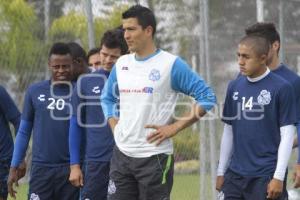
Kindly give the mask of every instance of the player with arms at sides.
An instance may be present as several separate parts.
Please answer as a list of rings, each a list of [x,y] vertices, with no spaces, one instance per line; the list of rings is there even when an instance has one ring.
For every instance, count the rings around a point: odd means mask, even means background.
[[[253,35],[243,37],[238,46],[238,60],[241,75],[235,80],[230,83],[227,90],[223,114],[224,130],[221,142],[220,157],[217,175],[216,189],[220,191],[220,199],[231,200],[259,200],[272,199],[283,200],[287,198],[286,183],[286,171],[292,148],[296,119],[296,105],[294,93],[292,86],[282,78],[269,70],[267,66],[267,62],[270,44],[264,37]]]
[[[188,64],[182,59],[156,47],[154,40],[156,25],[155,17],[151,9],[137,5],[130,8],[122,14],[124,34],[129,50],[132,54],[121,56],[117,61],[106,83],[101,96],[101,103],[105,117],[107,118],[113,131],[116,144],[112,155],[108,193],[108,200],[169,199],[173,182],[173,146],[171,138],[180,131],[194,123],[215,105],[216,99],[212,90],[199,75],[193,72]],[[173,116],[177,98],[179,92],[192,96],[197,102],[191,106],[191,111],[173,122]],[[118,100],[120,104],[120,109],[118,113]],[[114,93],[116,87],[118,92]]]
[[[74,111],[71,121],[70,126],[69,142],[71,167],[70,182],[77,187],[82,187],[81,192],[81,199],[106,199],[108,186],[109,177],[110,161],[114,144],[113,135],[110,128],[105,119],[103,113],[100,103],[100,94],[113,66],[117,59],[119,57],[127,52],[127,46],[121,31],[116,29],[105,32],[101,42],[101,51],[103,51],[101,55],[102,64],[100,69],[93,73],[88,75],[84,75],[78,79],[77,85],[74,91],[72,99],[72,104]],[[80,155],[82,144],[85,140],[86,138],[86,145],[83,169],[80,168]]]
[[[293,88],[296,99],[297,110],[297,116],[298,122],[297,129],[298,141],[296,138],[294,142],[296,145],[300,139],[300,123],[299,125],[300,119],[300,77],[293,71],[288,68],[290,67],[283,63],[280,63],[279,55],[280,45],[280,36],[273,23],[263,22],[259,22],[245,29],[246,35],[256,34],[261,36],[267,39],[271,43],[271,47],[269,52],[267,64],[270,70],[283,78],[291,84]],[[297,163],[295,167],[294,180],[296,188],[300,187],[300,153],[298,155],[298,159]],[[300,150],[298,148],[298,153]]]
[[[33,130],[32,151],[32,162],[29,186],[29,199],[54,200],[52,199],[67,200],[79,199],[79,191],[77,187],[72,186],[68,179],[70,171],[69,166],[70,159],[69,158],[68,140],[69,128],[69,123],[71,111],[70,101],[72,90],[71,80],[72,76],[71,70],[72,60],[70,49],[67,44],[61,43],[56,43],[51,47],[48,59],[48,65],[52,75],[51,80],[42,81],[31,85],[27,90],[25,95],[23,113],[22,112],[20,127],[17,136],[10,170],[8,184],[9,188],[9,192],[13,198],[16,192],[13,186],[14,183],[17,183],[17,177],[16,170],[25,155],[32,132]]]
[[[6,200],[8,195],[7,184],[7,180],[9,172],[10,165],[13,152],[13,145],[14,147],[12,135],[9,125],[11,123],[14,127],[15,131],[17,132],[19,126],[20,120],[20,113],[17,107],[12,99],[4,87],[0,85],[0,200]],[[25,175],[26,167],[23,162],[23,166],[19,166],[22,168],[17,169],[19,173],[19,177],[17,178],[21,178]]]
[[[70,42],[66,44],[70,47],[70,49],[72,58],[73,59],[72,68],[72,81],[75,82],[76,82],[79,77],[83,74],[89,73],[91,72],[88,66],[88,63],[86,51],[84,50],[82,46],[75,42]]]

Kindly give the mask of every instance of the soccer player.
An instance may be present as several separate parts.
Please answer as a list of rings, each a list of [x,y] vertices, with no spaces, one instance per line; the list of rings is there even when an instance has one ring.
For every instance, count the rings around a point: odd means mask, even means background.
[[[116,144],[112,155],[108,193],[108,200],[169,199],[173,182],[173,166],[174,168],[172,137],[182,130],[195,122],[214,106],[216,99],[212,89],[208,87],[201,77],[192,71],[189,65],[180,58],[156,47],[154,40],[154,36],[156,29],[156,21],[153,13],[149,8],[137,5],[130,8],[122,14],[124,34],[129,50],[132,54],[121,56],[117,61],[107,81],[101,96],[101,104],[105,116],[108,120],[113,132]],[[178,92],[192,96],[197,102],[191,106],[191,110],[182,117],[177,117],[176,122],[172,120]],[[114,92],[115,87],[119,92]],[[118,106],[118,98],[121,104]]]
[[[93,72],[100,69],[101,65],[100,58],[100,48],[94,48],[90,50],[89,51],[87,56],[88,62],[89,67],[91,71],[92,72]]]
[[[9,172],[9,169],[13,151],[13,140],[9,124],[10,122],[14,127],[15,131],[17,132],[19,126],[20,120],[20,113],[17,107],[12,99],[4,87],[0,85],[0,200],[6,200],[8,195],[7,186],[7,180]],[[24,172],[22,176],[26,175]]]
[[[91,72],[90,71],[88,67],[88,62],[86,52],[80,45],[75,42],[69,42],[68,45],[71,51],[71,55],[73,59],[72,70],[72,81],[76,82],[80,75],[87,73]]]
[[[81,199],[106,199],[108,186],[109,176],[110,161],[114,144],[113,134],[104,117],[100,103],[100,95],[104,85],[117,58],[126,53],[127,51],[127,46],[122,34],[123,33],[117,30],[112,30],[105,33],[101,41],[102,57],[103,65],[99,70],[91,74],[82,76],[78,81],[72,97],[72,104],[75,111],[71,120],[70,127],[69,142],[71,165],[70,182],[77,187],[82,186],[81,193]],[[81,146],[86,141],[85,155],[83,168],[84,178],[80,166]]]
[[[31,135],[33,129],[32,152],[32,160],[31,173],[29,185],[29,199],[51,200],[56,199],[64,200],[79,199],[79,191],[77,187],[72,186],[68,179],[70,171],[69,166],[70,159],[69,158],[68,139],[70,114],[71,112],[69,100],[71,98],[72,86],[70,81],[72,77],[71,70],[72,59],[70,49],[67,44],[61,43],[55,43],[51,48],[49,55],[48,64],[49,68],[52,73],[52,80],[46,80],[33,84],[27,89],[24,101],[24,106],[20,125],[16,139],[14,151],[8,181],[9,192],[13,198],[16,192],[12,185],[17,182],[17,169],[25,155]]]
[[[241,75],[235,80],[230,83],[227,90],[223,114],[224,130],[221,143],[219,166],[218,165],[216,187],[220,192],[220,196],[224,195],[224,200],[257,200],[274,199],[283,200],[287,198],[286,184],[285,180],[288,161],[291,153],[296,120],[296,107],[294,93],[292,86],[282,78],[269,70],[267,66],[267,62],[270,44],[265,38],[255,35],[251,35],[243,37],[238,46],[238,60]]]
[[[245,30],[246,35],[256,34],[261,36],[265,38],[270,42],[271,46],[269,53],[267,64],[270,70],[280,76],[287,81],[293,86],[294,92],[296,98],[297,112],[297,118],[300,122],[300,77],[296,73],[289,69],[289,67],[285,64],[280,62],[279,58],[280,42],[280,36],[278,33],[274,24],[265,22],[261,22],[253,25],[249,27]],[[294,176],[295,184],[295,188],[300,187],[300,153],[298,155],[298,164],[294,167],[296,168]],[[298,136],[298,140],[300,140],[300,125],[298,122],[297,128]],[[298,143],[296,139],[294,143]],[[300,152],[300,146],[298,151]]]
[[[108,35],[111,35],[112,39],[111,44],[107,45],[103,45],[103,42],[101,42],[100,55],[100,57],[101,67],[108,71],[111,71],[112,66],[116,63],[117,59],[122,55],[126,54],[128,52],[128,48],[125,39],[124,41],[123,30],[116,28],[115,30],[114,28],[114,33],[106,32],[106,35],[104,35],[104,38],[108,38]],[[119,48],[114,48],[117,46]],[[122,50],[121,51],[121,52],[118,51]]]

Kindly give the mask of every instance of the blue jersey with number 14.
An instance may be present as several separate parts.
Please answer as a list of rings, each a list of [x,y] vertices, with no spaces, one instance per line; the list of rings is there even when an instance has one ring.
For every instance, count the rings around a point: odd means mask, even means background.
[[[229,169],[243,176],[258,177],[273,175],[276,167],[278,150],[281,138],[280,133],[280,127],[297,123],[296,110],[296,106],[293,88],[288,82],[274,73],[270,72],[266,77],[256,82],[251,82],[244,76],[240,76],[235,80],[230,83],[227,92],[223,114],[223,121],[228,124],[232,125],[233,131],[233,153]]]

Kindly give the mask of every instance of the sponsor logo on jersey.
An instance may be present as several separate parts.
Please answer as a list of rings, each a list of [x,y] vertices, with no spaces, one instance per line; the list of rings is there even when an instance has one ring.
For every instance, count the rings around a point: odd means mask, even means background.
[[[122,93],[143,93],[152,94],[154,89],[153,87],[145,87],[141,89],[121,89],[119,90],[121,94]]]
[[[233,100],[238,100],[238,96],[239,92],[234,92],[233,97],[232,95]]]
[[[45,94],[40,94],[38,98],[39,101],[44,102],[45,100]]]
[[[92,91],[93,93],[98,94],[100,93],[100,87],[99,86],[95,86]]]
[[[144,87],[143,90],[144,93],[148,93],[152,94],[153,92],[153,88],[151,87]]]

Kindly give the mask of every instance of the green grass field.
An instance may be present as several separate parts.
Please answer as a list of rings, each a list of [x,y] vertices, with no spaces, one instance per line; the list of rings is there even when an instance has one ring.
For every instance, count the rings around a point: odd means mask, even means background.
[[[17,189],[17,195],[16,200],[27,200],[28,184],[20,184],[18,188]],[[14,199],[9,197],[8,200],[12,200]]]
[[[197,175],[175,175],[174,180],[174,184],[172,192],[172,200],[198,200],[199,198],[199,176]],[[21,184],[17,190],[18,192],[16,200],[26,200],[27,193],[28,189],[28,185],[26,184]],[[9,198],[9,200],[12,200],[12,198]]]
[[[199,200],[199,186],[200,188],[199,179],[199,175],[195,174],[193,175],[175,175],[174,179],[174,183],[171,198],[171,200]],[[18,189],[17,200],[26,200],[27,193],[28,189],[28,185],[26,184],[21,184]],[[288,184],[290,189],[292,187],[291,178],[291,174],[293,173],[289,173]],[[14,200],[11,198],[9,198],[9,200]]]

